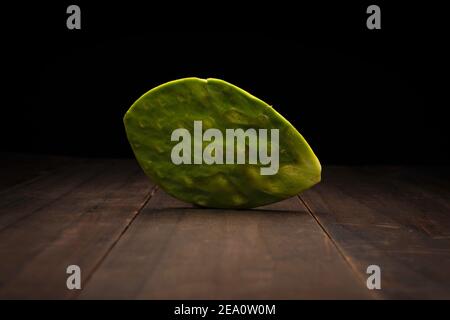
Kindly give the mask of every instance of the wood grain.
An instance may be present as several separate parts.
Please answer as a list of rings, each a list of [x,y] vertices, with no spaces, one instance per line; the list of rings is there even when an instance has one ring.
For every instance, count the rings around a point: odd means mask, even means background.
[[[0,192],[5,189],[9,189],[13,186],[17,186],[25,182],[31,182],[31,180],[39,178],[48,174],[57,168],[68,164],[72,165],[77,162],[85,160],[83,159],[76,159],[60,156],[34,155],[15,153],[10,153],[0,152]]]
[[[70,169],[55,172],[48,177],[23,186],[10,194],[4,194],[0,201],[2,213],[8,219],[2,219],[3,227],[0,231],[0,298],[62,298],[70,296],[74,293],[66,289],[66,269],[68,265],[75,264],[81,266],[83,279],[87,278],[121,235],[151,194],[151,185],[134,162],[120,160],[112,161],[91,160],[83,164],[76,164]]]
[[[431,170],[426,168],[374,167],[351,168],[347,167],[329,167],[324,170],[323,183],[301,194],[301,198],[344,255],[351,266],[363,277],[367,277],[366,270],[367,266],[373,264],[379,265],[382,270],[382,289],[377,293],[385,298],[450,298],[450,278],[447,273],[450,268],[450,181],[447,168],[435,168]]]
[[[95,273],[81,294],[80,298],[159,299],[289,299],[312,298],[370,298],[368,291],[346,264],[327,236],[296,197],[255,210],[212,210],[196,208],[172,198],[159,190],[141,212],[132,225]]]
[[[251,210],[216,210],[200,208],[181,202],[154,188],[135,162],[130,160],[78,159],[54,157],[9,155],[1,161],[0,177],[6,178],[0,185],[0,298],[65,298],[181,299],[216,298],[220,299],[385,298],[450,298],[450,279],[447,274],[450,269],[450,169],[446,167],[324,167],[323,182],[296,197],[269,206]],[[66,266],[73,264],[81,266],[83,291],[69,291],[66,287]],[[366,288],[366,268],[373,263],[382,268],[382,289],[371,291]]]

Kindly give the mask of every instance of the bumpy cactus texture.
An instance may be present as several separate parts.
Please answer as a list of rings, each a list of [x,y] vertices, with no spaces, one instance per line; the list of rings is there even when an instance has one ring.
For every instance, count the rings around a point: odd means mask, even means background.
[[[123,118],[128,139],[138,162],[146,174],[167,193],[181,200],[205,207],[222,208],[252,208],[276,202],[295,195],[319,182],[321,178],[321,165],[309,145],[298,131],[284,118],[269,105],[241,89],[222,80],[213,79],[186,78],[165,83],[147,92],[134,103]],[[261,164],[174,164],[171,160],[171,150],[179,142],[171,141],[171,134],[175,129],[185,128],[192,134],[194,121],[203,121],[203,132],[209,128],[216,128],[225,133],[225,129],[279,129],[279,171],[273,175],[260,175]],[[210,142],[204,142],[205,147]]]

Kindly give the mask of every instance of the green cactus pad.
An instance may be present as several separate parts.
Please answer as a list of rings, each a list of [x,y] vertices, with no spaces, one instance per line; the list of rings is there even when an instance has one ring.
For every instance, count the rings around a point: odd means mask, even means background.
[[[124,116],[124,120],[127,136],[138,162],[146,174],[165,191],[178,199],[205,207],[222,208],[253,208],[282,200],[295,195],[319,182],[321,178],[321,164],[301,134],[284,118],[269,105],[241,89],[222,80],[212,79],[186,78],[165,83],[147,92],[134,103]],[[224,140],[226,129],[268,129],[279,129],[279,168],[277,173],[272,175],[262,175],[260,169],[265,166],[260,163],[254,164],[204,164],[174,164],[171,159],[172,148],[179,142],[171,140],[172,132],[179,128],[186,128],[193,136],[194,128],[194,121],[202,121],[204,133],[208,128],[216,128],[223,132]],[[203,142],[204,149],[210,142]]]

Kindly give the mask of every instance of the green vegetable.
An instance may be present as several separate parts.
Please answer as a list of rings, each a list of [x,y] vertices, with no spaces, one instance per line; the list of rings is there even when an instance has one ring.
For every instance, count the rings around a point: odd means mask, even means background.
[[[321,178],[321,164],[305,140],[293,126],[270,106],[241,89],[222,80],[212,79],[186,78],[165,83],[147,92],[134,103],[124,117],[127,136],[138,162],[146,174],[165,191],[176,198],[205,207],[226,208],[251,208],[279,201],[295,195],[319,182]],[[222,159],[220,152],[223,152],[223,163],[206,164],[204,159],[200,159],[201,164],[194,164],[195,141],[190,144],[191,157],[185,150],[178,155],[189,158],[190,163],[175,164],[172,158],[175,148],[182,140],[172,139],[174,131],[181,128],[187,129],[194,141],[194,121],[201,121],[203,135],[207,129],[216,128],[223,134],[223,141],[216,136],[208,141],[202,137],[200,142],[201,152],[205,151],[213,140],[217,148],[210,154]],[[235,145],[234,151],[234,163],[226,163],[226,148],[230,144],[226,138],[226,129],[240,129],[246,132],[250,129],[257,133],[257,145],[250,144],[250,139],[245,139],[245,164],[236,163],[239,146]],[[268,142],[267,153],[273,156],[279,147],[279,163],[277,168],[274,158],[272,166],[277,170],[264,176],[261,169],[270,167],[267,163],[263,164],[258,155],[258,163],[252,163],[249,159],[250,145],[260,152],[265,142]],[[271,134],[278,129],[279,135],[279,144]],[[265,141],[260,129],[267,129],[267,138]]]

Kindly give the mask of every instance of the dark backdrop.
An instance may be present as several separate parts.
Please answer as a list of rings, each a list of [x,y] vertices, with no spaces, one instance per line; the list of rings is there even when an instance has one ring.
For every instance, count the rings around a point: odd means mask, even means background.
[[[450,164],[446,110],[448,106],[446,76],[448,52],[444,45],[448,38],[429,16],[427,21],[422,15],[440,10],[382,4],[382,30],[368,31],[365,26],[367,4],[349,5],[319,3],[318,7],[290,6],[286,3],[266,4],[234,2],[164,3],[135,4],[131,3],[90,3],[73,1],[80,5],[82,13],[82,30],[67,30],[65,8],[72,3],[21,5],[7,11],[7,33],[3,39],[6,56],[3,67],[4,99],[1,110],[2,151],[61,154],[79,156],[133,157],[124,133],[122,116],[137,98],[151,88],[167,81],[188,76],[220,78],[239,86],[272,105],[302,133],[323,163],[354,164]]]

